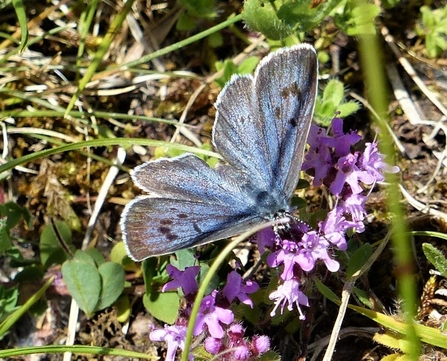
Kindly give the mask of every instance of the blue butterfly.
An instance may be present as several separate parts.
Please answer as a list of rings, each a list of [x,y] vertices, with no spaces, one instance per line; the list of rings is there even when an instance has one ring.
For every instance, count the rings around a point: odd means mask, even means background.
[[[213,145],[226,161],[214,169],[194,154],[186,154],[170,159],[163,158],[145,163],[135,168],[131,173],[134,184],[149,194],[139,196],[127,204],[122,215],[121,226],[127,251],[132,259],[139,261],[152,256],[156,256],[234,236],[244,232],[256,225],[273,220],[280,215],[291,211],[290,200],[297,185],[307,138],[312,119],[317,89],[318,62],[315,50],[311,45],[302,44],[271,53],[260,62],[253,76],[233,76],[220,93],[216,103],[217,113],[213,131]]]

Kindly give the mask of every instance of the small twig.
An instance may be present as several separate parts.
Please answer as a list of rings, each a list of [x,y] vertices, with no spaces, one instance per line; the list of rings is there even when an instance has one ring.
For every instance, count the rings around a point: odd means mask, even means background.
[[[411,205],[422,213],[431,215],[438,218],[442,219],[447,222],[447,214],[433,209],[415,199],[403,186],[399,184],[400,189],[403,195],[409,203]]]
[[[126,156],[126,152],[123,148],[119,147],[118,149],[116,158],[114,162],[114,166],[110,168],[108,173],[100,190],[96,199],[89,221],[82,245],[82,249],[86,249],[90,241],[91,235],[93,231],[97,218],[102,207],[107,197],[109,190],[113,183],[119,171],[119,166],[123,164]]]
[[[381,31],[382,35],[387,43],[390,47],[393,52],[401,65],[408,74],[418,86],[424,94],[441,112],[447,118],[447,109],[443,105],[429,89],[425,85],[421,78],[417,75],[414,69],[406,58],[403,57],[395,42],[393,37],[385,26],[381,26]]]
[[[386,69],[389,79],[393,88],[394,94],[399,103],[411,124],[415,126],[424,125],[428,125],[437,129],[442,129],[446,138],[447,136],[447,126],[445,126],[443,122],[439,122],[422,120],[419,115],[414,104],[405,88],[401,79],[400,78],[396,68],[393,64],[387,64]],[[429,180],[426,183],[424,187],[420,188],[417,192],[420,193],[424,192],[433,181],[434,181],[442,166],[443,161],[447,154],[445,149],[441,154],[435,155],[439,160],[436,168]],[[432,131],[431,137],[423,137],[422,141],[426,144],[434,136]]]
[[[396,135],[391,128],[389,124],[383,121],[383,120],[369,103],[366,99],[357,94],[353,92],[350,92],[349,95],[353,98],[357,100],[362,103],[364,107],[368,109],[377,121],[380,122],[386,127],[400,152],[405,155],[405,149],[404,147]]]
[[[340,339],[351,336],[355,336],[357,339],[363,335],[366,338],[371,339],[371,336],[380,331],[380,327],[348,327],[341,329],[339,335]],[[315,361],[319,355],[329,342],[330,336],[326,336],[311,344],[308,347],[309,350],[315,349],[315,350],[310,361]]]

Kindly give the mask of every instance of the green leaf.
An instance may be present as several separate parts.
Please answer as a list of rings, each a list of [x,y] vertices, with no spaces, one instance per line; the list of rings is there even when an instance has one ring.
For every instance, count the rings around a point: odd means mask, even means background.
[[[426,257],[435,268],[441,273],[443,277],[447,277],[447,261],[443,253],[437,249],[432,245],[428,243],[423,243],[422,245],[422,249]]]
[[[156,258],[152,257],[147,259],[142,262],[143,277],[145,286],[146,293],[150,293],[152,289],[152,286],[153,280],[156,275],[158,265],[158,261]]]
[[[337,107],[337,111],[339,112],[339,117],[344,118],[352,114],[357,112],[360,108],[360,104],[354,101],[348,101],[350,102],[344,103],[342,104]]]
[[[51,224],[47,224],[44,228],[40,236],[40,241],[39,245],[40,249],[40,259],[42,264],[47,268],[55,264],[61,264],[68,259],[68,256],[61,244]],[[55,226],[58,232],[65,244],[70,245],[72,242],[72,235],[71,230],[68,225],[64,222],[60,221],[56,221]]]
[[[7,288],[2,285],[0,285],[0,320],[4,319],[6,315],[12,312],[17,308],[16,306],[18,299],[18,286]]]
[[[94,248],[89,248],[85,250],[86,255],[87,254],[93,259],[96,266],[99,266],[106,262],[106,261],[103,255],[98,249]]]
[[[101,277],[101,291],[99,301],[96,307],[96,312],[110,306],[116,301],[121,294],[124,288],[125,276],[124,271],[121,265],[113,262],[107,262],[100,265],[98,269],[99,273]]]
[[[187,13],[182,13],[179,17],[176,24],[176,29],[179,31],[189,31],[193,30],[196,26],[196,23],[192,17]]]
[[[210,34],[207,38],[208,43],[211,48],[217,48],[223,45],[223,41],[222,34],[218,32],[217,32]]]
[[[255,56],[252,56],[247,58],[238,66],[237,71],[238,74],[252,74],[256,67],[259,62],[259,57]]]
[[[248,321],[254,325],[258,325],[261,319],[261,311],[259,306],[255,303],[253,308],[245,304],[241,303],[236,305],[232,306],[232,309],[236,317],[239,318],[243,319]],[[252,295],[254,294],[251,294],[250,297],[254,302]]]
[[[368,34],[373,36],[376,32],[374,20],[380,13],[380,7],[374,4],[364,3],[355,7],[350,14],[350,19],[346,22],[345,26],[345,30],[347,34],[351,36],[364,35]]]
[[[258,357],[258,361],[281,361],[281,358],[279,354],[274,351],[268,351],[259,358]]]
[[[9,234],[9,231],[7,227],[7,221],[4,219],[0,219],[0,255],[2,255],[8,250],[12,247],[12,245]]]
[[[344,98],[344,86],[342,82],[338,80],[334,79],[331,79],[327,84],[324,91],[323,95],[323,99],[330,99],[335,105],[341,104]]]
[[[353,287],[353,292],[362,304],[366,306],[371,309],[375,308],[374,307],[374,305],[371,301],[370,295],[366,292],[356,287]]]
[[[129,298],[127,295],[121,295],[115,303],[115,304],[117,311],[117,319],[120,323],[124,323],[128,321],[131,315],[132,310]]]
[[[293,208],[294,209],[301,209],[307,206],[307,201],[304,199],[300,197],[294,195],[291,200],[290,204]]]
[[[245,22],[251,29],[260,32],[268,38],[274,40],[279,40],[284,38],[291,34],[292,28],[288,27],[278,17],[276,10],[281,6],[281,2],[277,1],[259,0],[246,0],[244,4],[244,9],[242,15]]]
[[[96,267],[97,265],[95,261],[89,253],[85,251],[80,250],[76,250],[74,257],[74,259],[91,264],[92,266]]]
[[[211,293],[215,288],[216,290],[220,282],[220,280],[217,274],[214,274],[206,288],[205,295]],[[201,285],[205,277],[209,271],[210,267],[207,263],[201,263],[200,266],[200,271],[198,277],[198,282],[199,286]]]
[[[340,301],[338,296],[331,290],[319,280],[315,277],[312,278],[315,283],[316,286],[320,293],[321,293],[328,299],[335,303],[339,303]]]
[[[28,30],[27,26],[28,22],[27,21],[26,14],[23,3],[21,0],[12,0],[12,3],[18,19],[20,25],[21,33],[21,38],[19,50],[21,54],[23,52],[27,45],[28,39]]]
[[[422,24],[417,24],[416,29],[416,33],[420,36],[425,38],[426,54],[432,58],[439,57],[447,48],[447,42],[445,38],[447,33],[447,6],[441,9],[432,9],[427,6],[423,6],[420,8]]]
[[[32,217],[30,213],[27,208],[21,206],[14,202],[9,202],[0,205],[0,217],[6,217],[6,228],[9,230],[13,228],[24,218],[29,228],[32,224]]]
[[[180,3],[193,15],[198,17],[207,18],[212,18],[216,16],[214,0],[179,0]]]
[[[146,294],[143,297],[143,303],[145,307],[152,316],[166,323],[170,324],[174,323],[178,316],[178,312],[180,303],[179,298],[176,292],[172,292],[158,293],[153,292],[150,295]]]
[[[223,62],[216,62],[215,66],[217,70],[223,70],[223,75],[215,80],[218,85],[222,87],[229,81],[234,74],[251,74],[254,70],[259,61],[259,57],[253,56],[246,59],[237,67],[232,61],[228,59]]]
[[[355,272],[357,272],[366,262],[370,257],[372,253],[372,248],[370,244],[366,243],[363,245],[358,249],[357,249],[350,259],[349,263],[347,268],[346,275],[347,278],[351,278]]]
[[[284,22],[284,24],[295,31],[305,32],[310,30],[316,26],[319,20],[319,13],[323,7],[317,7],[311,8],[311,1],[301,1],[286,1],[279,9],[277,13],[278,18]]]
[[[114,262],[122,264],[127,255],[124,242],[117,242],[113,247],[110,254],[110,259],[113,263]]]
[[[230,80],[231,76],[237,72],[237,68],[236,65],[230,60],[228,59],[223,62],[216,62],[215,65],[217,70],[222,70],[222,76],[221,76],[215,80],[217,84],[221,87],[225,87],[223,86]]]
[[[358,103],[351,101],[344,103],[344,94],[345,92],[343,83],[337,80],[333,79],[327,83],[322,96],[317,97],[315,109],[315,117],[319,125],[328,126],[337,113],[338,112],[340,117],[345,117],[353,113],[359,109]]]
[[[434,14],[430,8],[430,7],[427,6],[422,6],[420,9],[421,14],[422,12],[422,21],[425,27],[429,28],[432,27],[436,25]]]
[[[0,324],[0,340],[4,336],[7,331],[29,310],[31,306],[35,304],[40,298],[44,296],[45,292],[55,279],[51,277],[40,289],[23,304],[20,308],[15,311],[4,321]]]
[[[176,257],[176,261],[173,261],[170,263],[180,270],[183,270],[187,267],[197,265],[197,260],[195,256],[195,251],[191,249],[184,249],[175,252]]]
[[[101,289],[101,278],[97,268],[92,263],[79,260],[80,259],[73,259],[65,262],[62,267],[62,272],[63,278],[71,295],[76,301],[80,309],[86,313],[88,317],[92,316],[99,301]]]
[[[319,111],[322,118],[327,118],[331,119],[334,117],[335,113],[336,107],[333,101],[331,100],[324,100],[322,104]]]
[[[23,270],[18,273],[14,278],[14,281],[18,283],[27,283],[32,282],[36,283],[40,282],[43,277],[45,273],[45,270],[43,266],[38,264],[33,264],[31,265],[23,268]]]
[[[191,350],[191,355],[192,355],[194,360],[201,361],[213,360],[213,355],[212,355],[205,350],[203,343],[195,347]]]

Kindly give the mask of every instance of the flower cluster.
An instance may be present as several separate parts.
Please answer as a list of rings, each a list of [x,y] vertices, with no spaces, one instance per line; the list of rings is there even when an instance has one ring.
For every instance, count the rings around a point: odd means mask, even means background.
[[[367,143],[363,152],[357,151],[352,153],[351,148],[361,139],[360,135],[353,132],[344,134],[342,119],[336,118],[332,122],[332,136],[327,133],[325,129],[312,125],[308,139],[309,147],[302,169],[314,176],[313,182],[315,186],[325,185],[336,198],[335,207],[328,212],[325,220],[318,222],[318,229],[312,229],[305,223],[298,221],[292,221],[286,228],[266,229],[258,233],[256,240],[261,254],[267,249],[271,252],[267,258],[268,265],[273,268],[278,268],[282,270],[280,277],[281,282],[277,289],[270,294],[270,299],[274,301],[275,305],[271,313],[272,318],[279,307],[282,314],[285,307],[291,312],[295,306],[301,319],[306,319],[300,306],[308,306],[308,299],[302,288],[304,272],[309,273],[314,269],[317,261],[321,260],[329,271],[336,272],[339,268],[339,263],[330,257],[331,249],[347,250],[347,243],[345,235],[347,231],[351,229],[358,233],[364,232],[365,227],[363,222],[366,215],[364,205],[366,200],[363,185],[370,185],[384,180],[383,171],[398,172],[398,167],[389,167],[383,160],[383,156],[378,152],[377,143]]]
[[[245,281],[235,270],[228,274],[226,285],[221,291],[214,290],[202,300],[193,332],[193,336],[205,335],[204,347],[206,351],[212,355],[222,354],[220,360],[250,360],[268,351],[270,346],[270,339],[266,336],[253,336],[250,340],[245,337],[243,327],[238,323],[234,322],[234,313],[227,307],[237,299],[248,306],[253,307],[253,302],[247,295],[257,291],[259,287],[257,283],[249,280]],[[167,345],[166,361],[175,360],[175,355],[178,348],[184,351],[184,345],[188,320],[191,312],[195,295],[198,289],[197,276],[200,270],[199,266],[188,267],[182,271],[171,265],[167,265],[167,272],[173,280],[164,286],[163,291],[181,288],[187,301],[187,305],[183,317],[179,317],[175,325],[165,325],[164,329],[153,330],[150,334],[151,341],[165,341]]]
[[[347,250],[346,231],[351,230],[359,233],[364,231],[365,206],[366,198],[364,186],[371,186],[384,180],[383,172],[397,172],[399,168],[387,166],[378,150],[377,143],[367,143],[362,151],[352,151],[352,147],[360,141],[360,136],[354,132],[344,133],[342,119],[334,118],[331,127],[331,135],[323,128],[312,126],[308,139],[309,147],[302,169],[314,177],[312,182],[316,186],[325,185],[335,198],[335,205],[314,230],[304,222],[293,219],[288,224],[280,225],[273,229],[269,228],[258,233],[255,240],[261,254],[268,251],[266,259],[268,266],[278,269],[280,281],[277,289],[270,293],[269,298],[275,303],[270,313],[273,318],[279,309],[281,315],[286,307],[290,312],[296,309],[301,320],[306,318],[300,306],[309,306],[309,301],[303,288],[304,278],[315,269],[317,262],[323,264],[331,272],[338,271],[340,264],[330,256],[333,250]],[[204,349],[212,355],[219,355],[219,360],[251,360],[269,350],[270,342],[267,336],[253,336],[250,340],[244,336],[244,330],[241,324],[234,321],[235,317],[229,306],[236,300],[253,308],[253,301],[248,297],[260,287],[253,281],[245,280],[235,270],[228,275],[226,286],[221,290],[214,290],[202,300],[193,335],[205,335]],[[166,269],[173,280],[165,285],[163,291],[179,288],[183,290],[187,304],[184,317],[180,317],[175,325],[152,331],[150,337],[154,341],[166,341],[168,346],[166,360],[174,360],[177,348],[183,349],[188,319],[198,287],[196,278],[200,270],[199,266],[186,268],[183,272],[170,265]]]

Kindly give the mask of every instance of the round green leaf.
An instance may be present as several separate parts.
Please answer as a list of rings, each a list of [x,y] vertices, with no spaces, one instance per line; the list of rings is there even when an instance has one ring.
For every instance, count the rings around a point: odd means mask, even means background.
[[[173,324],[177,318],[178,314],[179,304],[179,300],[178,296],[176,292],[168,292],[164,293],[151,293],[150,295],[146,294],[143,297],[143,301],[144,305],[151,315],[156,318],[164,322],[169,324]]]
[[[60,243],[58,238],[55,233],[52,225],[46,225],[40,236],[40,254],[41,262],[45,267],[49,267],[54,264],[61,264],[67,259],[67,255]],[[65,243],[65,244],[70,245],[72,242],[72,235],[71,231],[69,227],[66,223],[61,221],[56,221],[55,225],[60,236]]]
[[[113,304],[118,298],[121,294],[124,288],[125,276],[124,271],[121,265],[113,262],[106,262],[101,265],[98,269],[99,273],[101,277],[101,289],[99,301],[96,307],[96,310],[101,310]]]
[[[62,275],[69,291],[78,304],[79,308],[85,312],[89,318],[92,316],[95,310],[99,300],[101,288],[101,278],[96,267],[90,263],[89,263],[74,259],[75,260],[66,261],[62,267]]]

